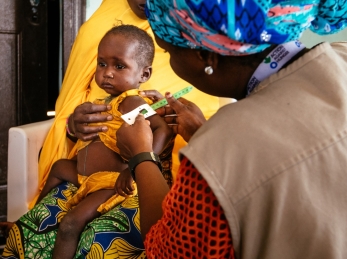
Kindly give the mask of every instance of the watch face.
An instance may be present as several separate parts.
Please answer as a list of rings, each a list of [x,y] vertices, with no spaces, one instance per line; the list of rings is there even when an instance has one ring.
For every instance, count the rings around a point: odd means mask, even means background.
[[[152,156],[153,161],[157,161],[157,160],[154,153],[152,152],[150,152],[151,158]]]

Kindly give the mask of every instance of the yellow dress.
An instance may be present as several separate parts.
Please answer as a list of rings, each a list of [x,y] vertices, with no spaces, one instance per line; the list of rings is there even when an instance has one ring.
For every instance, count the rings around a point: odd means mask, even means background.
[[[55,161],[62,158],[71,158],[76,151],[73,144],[66,136],[65,126],[67,117],[74,111],[75,107],[87,101],[92,101],[96,99],[107,95],[104,91],[97,86],[94,77],[97,61],[96,63],[97,48],[100,40],[109,29],[118,24],[133,24],[146,31],[153,36],[153,33],[147,21],[139,18],[133,13],[128,4],[127,0],[104,0],[94,14],[81,26],[71,51],[67,69],[64,78],[60,94],[57,100],[55,109],[56,115],[55,120],[48,134],[44,143],[39,162],[39,184],[40,190],[42,189],[52,166]],[[173,93],[189,85],[189,84],[178,77],[172,70],[169,64],[169,54],[165,52],[156,45],[155,52],[155,57],[153,65],[153,74],[150,80],[142,85],[140,89],[155,89],[164,94],[167,90]],[[217,97],[210,96],[203,93],[195,89],[184,97],[194,102],[201,108],[207,119],[216,112],[219,107],[219,101]],[[172,170],[174,178],[178,168],[179,163],[177,154],[179,149],[186,144],[182,138],[178,136],[176,140],[173,155],[173,166]],[[28,207],[32,208],[39,194],[39,189],[37,195]]]

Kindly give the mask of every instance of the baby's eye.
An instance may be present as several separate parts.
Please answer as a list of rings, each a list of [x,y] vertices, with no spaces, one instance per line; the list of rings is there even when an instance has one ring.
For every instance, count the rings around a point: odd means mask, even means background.
[[[98,66],[103,67],[107,66],[106,65],[105,63],[101,62],[100,63],[99,61]]]
[[[115,69],[120,69],[120,70],[125,68],[125,66],[123,65],[117,64],[119,65],[114,66],[117,68]]]

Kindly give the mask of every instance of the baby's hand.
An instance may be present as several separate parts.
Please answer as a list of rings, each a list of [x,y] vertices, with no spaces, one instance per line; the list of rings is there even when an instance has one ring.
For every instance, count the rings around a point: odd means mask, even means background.
[[[115,185],[115,189],[118,194],[125,197],[129,195],[132,195],[134,190],[135,190],[133,183],[134,182],[130,172],[129,168],[127,168],[121,172],[116,181]]]

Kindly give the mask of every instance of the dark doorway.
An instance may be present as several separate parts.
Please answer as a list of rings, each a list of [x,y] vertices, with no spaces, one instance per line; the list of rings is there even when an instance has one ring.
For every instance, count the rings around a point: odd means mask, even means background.
[[[48,70],[47,99],[47,107],[49,111],[54,111],[55,107],[55,103],[58,96],[61,82],[62,67],[61,62],[61,27],[61,14],[62,10],[60,0],[49,0],[47,8],[47,33],[48,67],[47,65]]]
[[[23,15],[18,17],[19,25],[19,66],[18,105],[17,121],[19,125],[46,120],[52,117],[47,116],[47,110],[54,110],[55,103],[59,92],[61,68],[60,55],[61,15],[62,10],[60,0],[29,0],[21,2],[23,3],[17,11]]]

